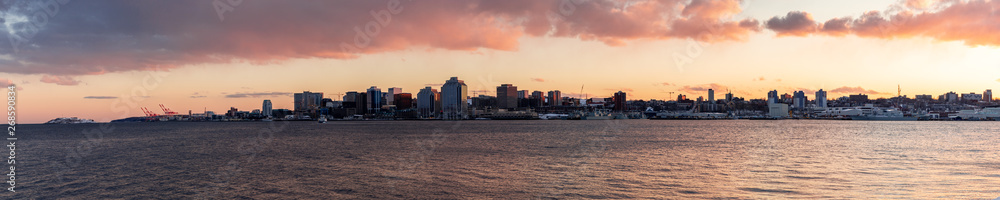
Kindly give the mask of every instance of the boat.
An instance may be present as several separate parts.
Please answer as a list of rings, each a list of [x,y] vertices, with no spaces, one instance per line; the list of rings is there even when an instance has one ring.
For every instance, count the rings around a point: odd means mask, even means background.
[[[863,114],[858,115],[854,115],[850,116],[851,120],[874,121],[917,121],[918,117],[909,116],[905,116],[901,111],[894,109],[887,109],[868,106],[859,108]]]

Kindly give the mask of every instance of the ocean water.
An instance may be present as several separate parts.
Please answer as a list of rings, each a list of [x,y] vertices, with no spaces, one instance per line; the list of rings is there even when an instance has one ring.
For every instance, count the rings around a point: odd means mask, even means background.
[[[19,125],[20,138],[17,144],[17,193],[0,193],[0,198],[50,199],[54,198],[197,199],[484,199],[488,198],[541,199],[631,198],[640,199],[779,199],[783,198],[892,199],[992,199],[1000,197],[1000,124],[993,122],[882,122],[795,120],[771,121],[684,121],[616,120],[612,121],[385,121],[316,123],[312,122],[146,123],[51,125]]]

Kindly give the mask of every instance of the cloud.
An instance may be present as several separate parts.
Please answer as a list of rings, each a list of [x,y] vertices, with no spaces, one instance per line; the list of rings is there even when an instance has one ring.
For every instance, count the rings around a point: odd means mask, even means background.
[[[291,96],[292,94],[293,93],[281,92],[257,92],[249,93],[239,92],[237,93],[225,95],[226,98],[246,98],[250,97],[255,98],[261,97],[282,96]]]
[[[765,22],[766,28],[776,32],[778,36],[803,36],[808,35],[816,31],[816,22],[809,13],[798,11],[791,11],[783,17],[775,16]]]
[[[198,95],[194,96],[190,96],[190,98],[204,98],[207,96],[201,95]]]
[[[766,80],[765,77],[761,76],[752,80],[755,81],[762,81]]]
[[[729,20],[742,11],[739,0],[664,0],[635,2],[623,9],[620,0],[565,1],[561,0],[449,0],[399,1],[399,9],[388,9],[386,1],[247,1],[220,16],[208,0],[146,1],[110,0],[93,2],[60,4],[58,15],[49,19],[34,32],[30,22],[7,21],[7,26],[0,27],[0,38],[25,38],[17,41],[16,48],[0,48],[0,55],[10,55],[11,59],[0,60],[0,72],[21,74],[86,75],[145,70],[168,70],[191,65],[232,63],[271,64],[297,59],[351,59],[366,55],[406,50],[414,47],[473,52],[484,50],[517,51],[520,47],[519,39],[525,37],[558,37],[600,42],[614,46],[642,40],[691,39],[702,41],[744,41],[751,33],[761,30],[755,19]],[[32,16],[40,5],[50,1],[16,1],[0,10],[11,18]]]
[[[674,86],[677,84],[666,82],[662,82],[664,83],[660,83],[657,85],[668,86]]]
[[[445,85],[442,83],[438,83],[440,84],[425,84],[425,86],[438,87]]]
[[[119,97],[109,96],[86,96],[82,98],[86,99],[116,99]]]
[[[851,94],[869,94],[876,95],[885,94],[889,94],[891,93],[877,92],[879,91],[865,89],[859,86],[860,87],[849,87],[846,86],[838,88],[829,91],[830,93]]]
[[[707,94],[708,89],[712,89],[718,94],[723,91],[729,90],[727,86],[726,86],[715,83],[710,83],[712,84],[693,85],[695,86],[688,85],[684,86],[678,90],[680,91],[689,94]]]
[[[620,88],[616,89],[612,88],[607,88],[604,90],[615,91],[630,92],[634,92],[634,90],[630,88]]]
[[[13,81],[9,79],[4,78],[0,78],[0,87],[5,88],[10,86],[13,85]]]
[[[540,78],[531,78],[532,81],[539,82],[544,82],[547,80]]]
[[[970,0],[966,1],[940,0],[905,0],[885,11],[868,11],[855,18],[848,17],[831,19],[821,24],[812,24],[821,27],[818,32],[808,32],[809,20],[803,20],[796,23],[791,23],[786,19],[794,13],[798,16],[809,14],[801,11],[794,11],[784,18],[774,17],[776,24],[784,25],[772,28],[768,22],[768,28],[782,35],[804,36],[815,33],[837,36],[853,35],[861,37],[886,39],[907,38],[929,38],[939,41],[960,41],[969,46],[1000,46],[1000,26],[1000,19],[997,14],[1000,10],[1000,1],[994,0]]]
[[[53,83],[59,85],[66,85],[68,86],[77,85],[81,82],[77,80],[76,81],[73,77],[67,76],[57,76],[43,75],[40,81],[46,83]]]

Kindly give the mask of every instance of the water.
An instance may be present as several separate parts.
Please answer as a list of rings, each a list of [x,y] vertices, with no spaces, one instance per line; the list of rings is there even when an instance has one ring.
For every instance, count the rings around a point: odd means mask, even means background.
[[[17,194],[3,193],[1,197],[44,199],[66,197],[85,199],[104,198],[320,199],[391,198],[472,199],[495,198],[534,199],[627,198],[683,199],[722,198],[751,199],[795,198],[960,199],[991,199],[1000,197],[1000,126],[995,122],[876,122],[789,120],[779,121],[678,121],[620,120],[612,121],[469,121],[453,122],[431,121],[333,122],[321,125],[314,122],[178,123],[135,123],[113,124],[109,133],[84,135],[81,130],[99,130],[100,125],[19,125]]]

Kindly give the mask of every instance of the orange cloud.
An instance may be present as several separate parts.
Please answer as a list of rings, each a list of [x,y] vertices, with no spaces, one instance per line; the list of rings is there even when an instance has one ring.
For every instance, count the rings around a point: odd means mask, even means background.
[[[539,82],[544,82],[547,80],[540,78],[531,78],[532,81]]]
[[[224,20],[203,1],[190,0],[168,1],[136,1],[114,0],[87,3],[78,9],[61,9],[58,17],[48,18],[47,25],[30,40],[21,41],[17,54],[6,48],[0,49],[0,54],[13,56],[13,62],[4,62],[0,72],[23,74],[41,74],[64,76],[158,69],[166,70],[191,65],[242,62],[257,64],[281,63],[293,59],[323,58],[332,59],[350,59],[365,55],[404,50],[415,47],[475,52],[485,49],[516,52],[520,46],[519,39],[525,36],[577,38],[587,41],[599,41],[611,46],[624,45],[633,40],[687,38],[703,41],[739,41],[747,39],[749,34],[760,30],[759,23],[752,19],[733,21],[728,19],[742,11],[737,0],[668,0],[635,2],[626,8],[617,0],[568,1],[560,0],[503,0],[351,1],[258,1],[244,3],[225,14]],[[10,30],[0,32],[0,38],[26,35],[28,23],[8,21]],[[32,5],[11,5],[0,11],[10,16],[29,16],[35,13]],[[573,9],[566,13],[567,2]],[[33,4],[27,0],[16,4]]]
[[[73,78],[68,76],[55,76],[43,75],[40,81],[46,83],[53,83],[59,85],[66,85],[68,86],[77,85],[81,82]]]
[[[774,17],[766,23],[766,27],[782,36],[805,36],[815,33],[837,36],[842,36],[851,34],[862,37],[891,39],[892,38],[906,38],[923,37],[930,38],[940,41],[961,41],[970,46],[978,46],[983,45],[996,46],[1000,45],[1000,25],[1000,18],[997,14],[1000,9],[1000,1],[980,0],[957,1],[908,0],[895,8],[885,12],[869,11],[854,19],[848,18],[835,18],[820,24],[811,21],[808,13],[797,11],[790,12],[786,17]],[[812,27],[820,26],[818,30]]]
[[[865,89],[859,86],[860,87],[849,87],[846,86],[838,88],[829,91],[830,93],[851,94],[871,94],[875,95],[886,94],[891,94],[889,93],[880,92],[878,91]]]

